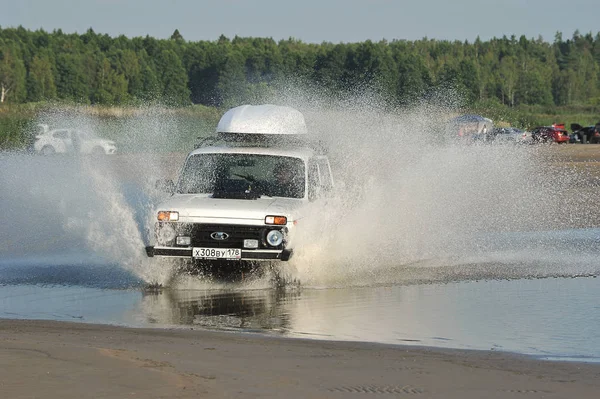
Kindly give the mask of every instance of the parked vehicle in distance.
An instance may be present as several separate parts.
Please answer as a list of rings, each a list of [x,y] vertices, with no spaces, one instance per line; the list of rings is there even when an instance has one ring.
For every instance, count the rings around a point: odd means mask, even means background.
[[[571,135],[571,142],[580,143],[584,144],[591,143],[596,144],[600,143],[600,123],[596,124],[596,125],[584,127],[579,124],[575,123],[570,125],[573,132]]]
[[[155,207],[149,218],[155,233],[150,237],[151,245],[145,247],[149,257],[180,258],[182,270],[201,271],[207,269],[214,274],[237,272],[269,263],[289,260],[295,249],[294,237],[298,222],[306,216],[307,205],[327,196],[333,188],[333,180],[328,159],[324,152],[310,144],[303,114],[292,108],[267,104],[255,106],[245,105],[231,109],[224,114],[218,124],[215,137],[203,141],[186,158],[177,182],[161,181],[159,185],[172,196]]]
[[[549,143],[553,142],[561,144],[562,143],[568,143],[570,140],[569,132],[564,129],[558,127],[552,126],[541,126],[534,128],[531,132],[531,136],[532,142],[537,143]]]
[[[493,138],[493,142],[498,143],[516,143],[521,144],[530,143],[532,139],[531,133],[514,127],[504,127],[502,128],[495,128],[492,130],[491,137]]]
[[[33,148],[35,152],[44,155],[50,155],[58,153],[69,154],[79,153],[80,154],[107,155],[114,154],[117,149],[114,141],[101,138],[89,132],[76,129],[49,129],[47,125],[38,125],[41,131],[36,137]]]
[[[493,121],[490,119],[479,115],[471,114],[464,114],[456,117],[450,120],[447,125],[447,128],[451,136],[463,141],[467,140],[472,141],[487,141],[492,139]]]

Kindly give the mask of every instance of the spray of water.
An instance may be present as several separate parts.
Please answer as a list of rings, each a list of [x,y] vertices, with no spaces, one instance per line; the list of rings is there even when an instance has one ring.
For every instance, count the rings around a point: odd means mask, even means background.
[[[144,250],[148,227],[146,218],[151,205],[160,197],[151,183],[163,176],[164,165],[170,162],[170,153],[148,154],[148,142],[160,149],[170,138],[168,133],[173,127],[172,120],[158,110],[147,109],[127,119],[125,124],[119,127],[122,139],[117,145],[131,149],[125,154],[97,157],[81,154],[59,154],[47,157],[18,154],[3,154],[1,160],[0,183],[4,189],[0,204],[11,215],[12,223],[4,224],[0,233],[3,239],[0,251],[5,264],[28,259],[29,264],[36,263],[62,265],[96,264],[103,268],[109,265],[123,268],[136,277],[148,282],[165,282],[170,278],[174,266],[169,261],[158,264],[148,259]],[[106,137],[106,122],[82,110],[55,110],[39,116],[39,122],[49,125],[51,129],[58,128],[76,129]],[[162,130],[163,124],[169,127]]]
[[[331,198],[314,206],[300,225],[300,251],[292,263],[292,269],[304,284],[319,286],[421,282],[468,278],[506,278],[557,275],[598,274],[591,252],[597,249],[598,231],[587,229],[587,239],[580,241],[564,229],[595,226],[597,220],[590,205],[594,190],[587,190],[589,179],[575,170],[569,169],[552,158],[556,147],[465,143],[447,134],[446,122],[460,111],[455,94],[439,92],[437,99],[400,110],[392,110],[376,96],[360,94],[324,104],[307,95],[303,100],[285,99],[304,111],[314,132],[327,142],[337,181],[337,190]]]
[[[458,143],[446,134],[445,122],[460,111],[454,93],[439,92],[429,100],[401,109],[393,108],[373,92],[365,91],[337,98],[324,95],[318,89],[294,86],[283,88],[266,102],[294,106],[305,114],[311,132],[327,144],[337,186],[332,196],[309,207],[306,217],[299,224],[296,256],[284,269],[291,277],[313,286],[337,286],[439,281],[467,278],[502,278],[531,276],[599,274],[589,250],[597,247],[597,232],[588,229],[583,240],[568,240],[576,233],[564,229],[597,225],[588,205],[594,191],[588,189],[589,177],[548,161],[547,147]],[[122,267],[147,283],[174,284],[183,288],[231,288],[185,276],[172,279],[175,264],[145,257],[144,247],[151,224],[147,213],[162,196],[153,188],[157,178],[174,177],[186,152],[194,144],[182,139],[177,117],[160,109],[147,108],[127,117],[119,126],[85,112],[55,111],[40,115],[39,120],[53,127],[71,127],[113,137],[124,153],[108,157],[62,156],[46,157],[5,154],[1,156],[0,182],[3,192],[0,205],[10,220],[0,228],[0,254],[5,263],[29,257],[45,263],[102,262]],[[245,283],[244,289],[265,288],[265,279],[252,279]],[[174,148],[177,152],[156,152],[156,148]],[[172,145],[174,141],[187,142],[182,148]]]

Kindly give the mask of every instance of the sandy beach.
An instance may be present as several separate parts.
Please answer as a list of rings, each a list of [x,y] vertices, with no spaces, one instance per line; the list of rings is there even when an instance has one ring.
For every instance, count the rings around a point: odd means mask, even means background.
[[[253,334],[201,331],[193,329],[138,329],[86,324],[44,321],[0,320],[0,390],[2,398],[111,398],[142,397],[147,398],[250,397],[329,398],[375,396],[404,396],[430,398],[597,398],[600,392],[600,364],[541,361],[521,356],[493,351],[470,351],[434,349],[361,343],[318,341],[266,337]]]

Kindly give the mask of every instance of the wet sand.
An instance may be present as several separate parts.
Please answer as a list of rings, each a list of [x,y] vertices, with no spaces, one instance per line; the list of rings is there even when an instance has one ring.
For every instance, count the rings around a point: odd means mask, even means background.
[[[276,338],[247,334],[202,331],[189,329],[140,329],[62,322],[0,320],[0,391],[3,398],[117,398],[134,397],[157,398],[238,397],[341,398],[380,395],[437,398],[597,398],[600,391],[600,364],[590,364],[542,361],[520,356],[492,351],[471,351],[432,349],[416,347]]]

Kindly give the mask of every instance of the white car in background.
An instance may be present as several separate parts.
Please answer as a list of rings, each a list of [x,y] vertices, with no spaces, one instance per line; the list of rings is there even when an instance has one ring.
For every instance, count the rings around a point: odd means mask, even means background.
[[[39,125],[42,132],[36,136],[33,148],[36,153],[47,155],[58,153],[77,153],[82,154],[105,155],[114,154],[117,149],[114,141],[101,138],[89,132],[76,129],[54,129],[50,130],[46,125]]]
[[[493,142],[498,143],[515,143],[524,144],[532,142],[532,138],[531,133],[514,127],[504,127],[502,128],[494,128],[492,132]]]

